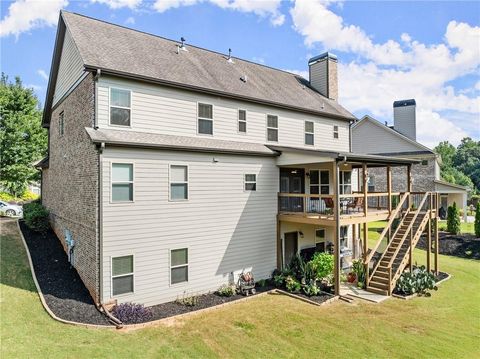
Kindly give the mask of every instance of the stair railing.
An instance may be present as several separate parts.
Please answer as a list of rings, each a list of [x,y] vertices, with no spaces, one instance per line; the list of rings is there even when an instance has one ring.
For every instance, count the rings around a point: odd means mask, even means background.
[[[418,208],[414,213],[414,215],[410,222],[410,223],[400,241],[392,257],[389,262],[387,267],[390,268],[395,260],[398,253],[403,245],[406,238],[409,233],[410,233],[415,222],[429,195],[428,191],[423,197]],[[391,281],[389,284],[390,288],[391,286]]]

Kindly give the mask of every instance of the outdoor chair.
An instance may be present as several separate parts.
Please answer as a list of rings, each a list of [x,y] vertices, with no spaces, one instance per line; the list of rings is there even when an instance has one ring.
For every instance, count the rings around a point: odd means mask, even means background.
[[[356,210],[359,212],[364,209],[363,208],[364,198],[360,197],[355,197],[353,201],[347,204],[347,210],[351,210],[352,211]]]

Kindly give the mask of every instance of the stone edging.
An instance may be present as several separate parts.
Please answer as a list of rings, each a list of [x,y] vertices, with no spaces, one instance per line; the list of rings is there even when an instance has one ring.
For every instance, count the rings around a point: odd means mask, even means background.
[[[337,300],[340,296],[331,296],[333,297],[321,303],[318,303],[314,301],[308,299],[283,290],[278,289],[274,289],[275,292],[281,294],[300,300],[313,305],[320,306],[325,305]]]
[[[65,324],[79,326],[92,329],[110,329],[108,330],[116,329],[120,331],[140,329],[170,322],[179,319],[221,308],[228,305],[242,302],[252,298],[261,296],[277,291],[274,289],[261,293],[255,295],[224,303],[214,306],[193,311],[144,323],[134,324],[122,324],[121,329],[113,325],[100,325],[83,323],[65,320],[55,315],[51,310],[46,302],[36,277],[33,264],[29,250],[19,224],[18,219],[16,222],[19,233],[26,251],[27,256],[33,280],[35,284],[39,298],[45,311],[55,320]]]
[[[33,264],[29,250],[19,224],[19,220],[16,220],[17,228],[20,234],[23,244],[25,248],[33,280],[35,284],[39,298],[45,310],[53,319],[65,324],[74,325],[88,328],[97,329],[116,329],[116,326],[110,325],[100,325],[83,323],[66,320],[60,318],[53,313],[47,304],[38,282],[36,276]]]
[[[410,300],[416,297],[418,297],[418,294],[416,293],[406,296],[402,296],[397,294],[393,294],[392,292],[392,297],[403,300]],[[447,273],[448,276],[445,278],[435,283],[437,284],[434,285],[439,285],[444,282],[448,280],[452,277],[452,275]]]

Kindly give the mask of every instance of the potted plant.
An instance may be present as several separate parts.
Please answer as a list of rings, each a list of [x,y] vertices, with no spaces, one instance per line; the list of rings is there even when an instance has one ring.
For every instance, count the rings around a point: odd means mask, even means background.
[[[357,279],[356,273],[352,271],[347,274],[347,282],[350,283],[355,283],[355,282]]]

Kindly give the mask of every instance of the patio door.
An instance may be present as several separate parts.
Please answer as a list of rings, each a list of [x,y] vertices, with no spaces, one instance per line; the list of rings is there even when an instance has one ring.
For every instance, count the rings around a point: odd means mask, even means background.
[[[298,248],[298,232],[288,232],[290,233],[285,233],[284,238],[284,266],[287,266],[291,261],[293,257],[297,254]]]

